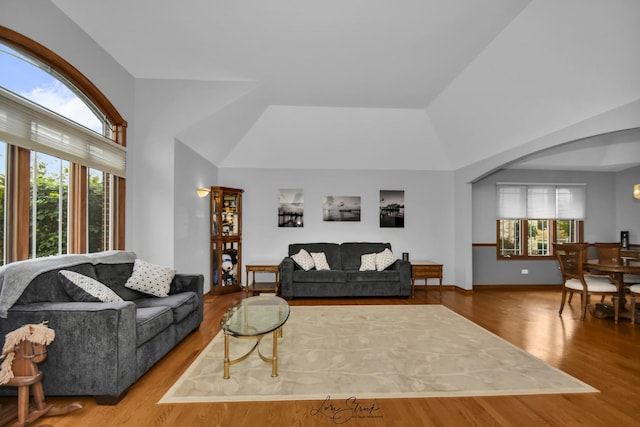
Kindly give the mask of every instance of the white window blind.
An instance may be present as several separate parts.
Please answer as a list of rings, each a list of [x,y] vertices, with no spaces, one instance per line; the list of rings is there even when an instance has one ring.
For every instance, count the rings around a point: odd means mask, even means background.
[[[536,186],[527,186],[527,203],[526,207],[527,213],[527,218],[536,219],[542,219],[555,218],[556,214],[556,190],[554,186]]]
[[[586,219],[586,186],[582,184],[534,184],[498,183],[497,188],[497,219]]]
[[[497,217],[503,219],[514,219],[525,218],[527,215],[527,186],[510,185],[498,186],[497,200],[498,198],[498,210]]]
[[[557,219],[584,219],[586,216],[586,187],[583,185],[579,186],[560,186],[556,189],[557,199]]]
[[[92,131],[49,110],[5,90],[0,87],[0,138],[6,142],[24,148],[41,152],[119,176],[125,177],[126,163],[126,149],[107,138]]]

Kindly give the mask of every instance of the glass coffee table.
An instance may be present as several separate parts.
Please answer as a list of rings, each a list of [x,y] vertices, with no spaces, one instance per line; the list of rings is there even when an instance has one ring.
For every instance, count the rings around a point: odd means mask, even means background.
[[[244,360],[256,349],[260,357],[263,361],[272,365],[272,377],[278,377],[277,354],[277,339],[282,336],[282,327],[286,322],[289,316],[290,308],[288,304],[284,299],[274,296],[255,296],[244,299],[229,309],[224,315],[221,321],[221,327],[224,334],[224,379],[230,378],[229,367]],[[230,337],[242,339],[256,339],[255,345],[244,355],[233,360],[229,358]],[[267,357],[260,352],[259,345],[262,339],[269,334],[273,334],[273,348],[271,357]]]

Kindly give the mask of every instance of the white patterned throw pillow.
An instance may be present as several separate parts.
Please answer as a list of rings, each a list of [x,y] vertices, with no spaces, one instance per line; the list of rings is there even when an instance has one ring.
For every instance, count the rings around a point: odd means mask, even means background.
[[[369,254],[365,254],[361,255],[361,260],[360,271],[375,271],[376,269],[376,253],[373,253]]]
[[[66,293],[76,302],[121,302],[124,300],[111,289],[102,283],[92,278],[73,271],[65,270],[60,270],[58,273],[61,284]]]
[[[387,248],[381,252],[376,254],[376,267],[378,271],[383,271],[394,263],[398,258]]]
[[[126,282],[125,287],[147,294],[159,297],[166,297],[169,293],[171,283],[175,275],[175,269],[170,268],[157,265],[139,259],[135,259],[132,274]]]
[[[291,257],[303,270],[308,271],[315,267],[315,263],[311,256],[305,249],[301,249],[300,251]]]
[[[327,261],[326,256],[324,252],[320,252],[322,253],[312,253],[310,254],[314,262],[316,270],[331,270],[331,269]]]

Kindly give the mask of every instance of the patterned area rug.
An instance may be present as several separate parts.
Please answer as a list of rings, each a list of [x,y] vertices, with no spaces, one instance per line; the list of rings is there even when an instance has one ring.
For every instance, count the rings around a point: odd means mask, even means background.
[[[230,369],[231,379],[223,380],[223,335],[219,333],[158,403],[178,403],[289,400],[323,400],[327,398],[390,398],[575,393],[589,393],[597,390],[536,358],[441,305],[391,305],[387,306],[291,306],[291,314],[283,329],[283,337],[278,341],[279,377],[271,378],[271,365],[262,361],[256,352]],[[252,345],[252,340],[230,338],[231,358],[244,354]],[[268,336],[259,344],[263,354],[271,355],[272,337]]]

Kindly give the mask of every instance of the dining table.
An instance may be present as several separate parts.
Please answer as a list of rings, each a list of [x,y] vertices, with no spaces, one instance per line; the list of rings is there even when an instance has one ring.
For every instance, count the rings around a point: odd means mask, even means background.
[[[640,275],[640,259],[633,257],[623,256],[616,260],[608,260],[591,259],[583,264],[583,269],[592,274],[605,274],[610,276],[617,287],[619,299],[619,317],[626,318],[631,318],[631,312],[626,307],[626,299],[624,275]],[[607,304],[601,303],[595,305],[594,312],[594,317],[604,318],[613,316],[613,308]]]

